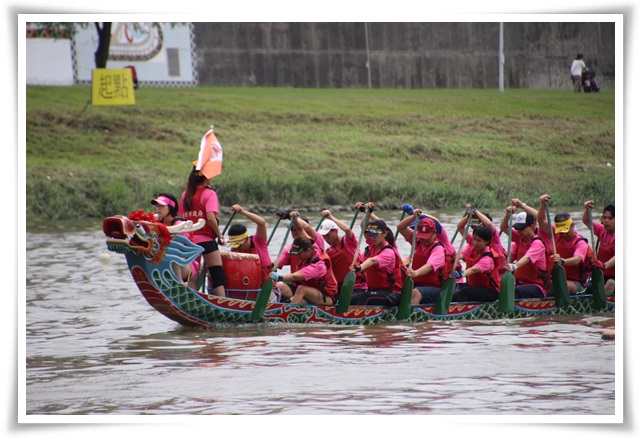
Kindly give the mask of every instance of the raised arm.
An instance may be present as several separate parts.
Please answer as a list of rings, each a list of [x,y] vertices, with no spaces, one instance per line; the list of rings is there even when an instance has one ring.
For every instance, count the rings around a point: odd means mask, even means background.
[[[347,239],[351,239],[353,234],[353,232],[349,227],[347,224],[333,216],[330,210],[322,210],[321,215],[325,218],[331,220],[344,232]]]
[[[234,213],[240,214],[246,217],[257,225],[256,235],[258,235],[261,239],[266,240],[268,239],[268,234],[266,225],[266,221],[260,216],[242,208],[239,204],[235,204],[231,207],[231,211]]]
[[[586,227],[591,229],[593,227],[592,226],[590,218],[590,210],[594,208],[594,204],[593,200],[589,200],[584,203],[584,207],[585,211],[583,213],[582,217],[582,221]]]

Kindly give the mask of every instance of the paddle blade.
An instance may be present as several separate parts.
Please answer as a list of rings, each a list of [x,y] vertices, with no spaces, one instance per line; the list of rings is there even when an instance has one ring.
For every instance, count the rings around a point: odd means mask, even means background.
[[[262,319],[269,299],[274,286],[274,279],[269,278],[263,285],[260,291],[252,312],[251,319],[252,322],[258,322]]]
[[[501,278],[500,285],[500,290],[498,307],[498,311],[504,313],[509,313],[515,311],[515,278],[510,271],[506,271]]]
[[[345,278],[343,282],[338,301],[337,312],[342,313],[347,311],[349,307],[355,283],[356,277],[354,272],[349,272]]]
[[[445,315],[448,313],[448,309],[452,299],[455,288],[455,282],[454,278],[447,278],[443,284],[436,305],[434,314],[439,315]]]
[[[397,312],[396,317],[397,320],[402,320],[407,319],[411,312],[411,302],[412,292],[414,287],[414,283],[411,277],[407,277],[404,281]]]
[[[570,296],[568,289],[566,277],[566,273],[564,269],[559,263],[555,263],[552,269],[552,281],[554,296],[556,304],[556,307],[560,308],[565,307],[569,304]]]
[[[595,308],[604,308],[607,304],[605,296],[604,283],[604,278],[602,270],[596,267],[591,275],[593,302]]]

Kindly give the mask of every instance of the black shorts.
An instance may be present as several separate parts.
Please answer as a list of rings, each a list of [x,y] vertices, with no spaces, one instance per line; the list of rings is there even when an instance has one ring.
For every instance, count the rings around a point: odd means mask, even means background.
[[[203,254],[204,255],[214,252],[219,250],[217,242],[214,240],[212,241],[208,241],[202,242],[197,245],[201,246],[204,249]]]

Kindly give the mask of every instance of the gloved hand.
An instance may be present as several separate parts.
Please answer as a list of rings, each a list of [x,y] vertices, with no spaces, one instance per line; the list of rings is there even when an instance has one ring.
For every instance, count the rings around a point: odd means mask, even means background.
[[[407,215],[411,215],[414,213],[414,209],[412,205],[406,203],[402,205],[402,209]]]
[[[452,276],[456,279],[460,279],[463,278],[463,273],[457,270],[455,270],[452,272]]]
[[[283,276],[278,274],[274,272],[271,272],[269,275],[274,281],[279,282],[283,281]]]
[[[281,210],[277,212],[276,213],[276,217],[282,220],[289,219],[290,219],[290,215],[291,211],[289,210]]]

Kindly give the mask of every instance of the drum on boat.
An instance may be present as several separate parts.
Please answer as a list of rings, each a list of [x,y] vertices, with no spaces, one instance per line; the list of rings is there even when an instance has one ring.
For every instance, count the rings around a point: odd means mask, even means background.
[[[251,300],[256,300],[258,293],[261,288],[261,274],[260,261],[258,256],[254,254],[231,252],[221,252],[224,272],[226,277],[225,288],[227,297],[236,299]]]

